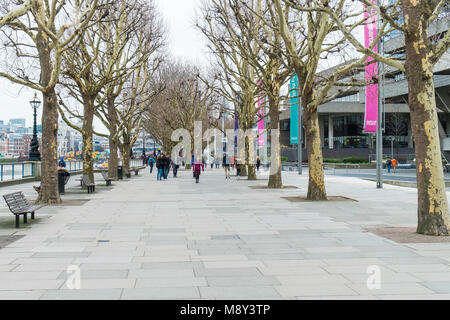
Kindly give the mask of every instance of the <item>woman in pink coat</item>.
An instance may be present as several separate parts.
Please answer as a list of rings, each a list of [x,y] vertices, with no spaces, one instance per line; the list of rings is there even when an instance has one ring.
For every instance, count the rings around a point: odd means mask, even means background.
[[[200,161],[198,160],[193,163],[193,168],[194,176],[196,179],[196,183],[199,183],[199,178],[201,174],[202,171],[204,171],[204,164]]]

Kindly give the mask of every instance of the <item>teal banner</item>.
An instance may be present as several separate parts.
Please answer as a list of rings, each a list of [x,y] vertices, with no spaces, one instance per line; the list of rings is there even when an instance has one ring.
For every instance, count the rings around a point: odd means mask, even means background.
[[[297,75],[290,80],[289,93],[290,97],[291,113],[290,132],[291,140],[291,144],[299,144],[299,108],[300,107],[299,102],[298,83],[298,79]]]

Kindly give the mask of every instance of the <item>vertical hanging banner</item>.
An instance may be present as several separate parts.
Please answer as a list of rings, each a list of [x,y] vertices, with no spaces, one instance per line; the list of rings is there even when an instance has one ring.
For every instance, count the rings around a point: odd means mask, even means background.
[[[291,110],[290,127],[291,144],[299,144],[299,121],[298,123],[299,115],[299,102],[298,77],[296,74],[290,81],[289,90]]]
[[[257,127],[258,137],[258,146],[264,146],[265,144],[265,137],[263,133],[264,131],[264,101],[265,103],[264,95],[264,91],[262,91],[257,102],[258,114],[257,113],[258,119]],[[261,82],[257,83],[260,87],[261,83]]]
[[[379,87],[378,84],[372,84],[366,87],[366,94],[365,115],[364,128],[365,132],[377,132]],[[376,20],[377,16],[374,6],[368,7],[366,5],[364,15],[366,19],[365,30],[365,44],[366,48],[370,48],[377,36],[377,25]],[[365,78],[366,82],[370,82],[374,78],[378,78],[378,68],[377,63],[372,63],[366,67]],[[375,60],[370,56],[365,62],[369,62]],[[373,52],[377,52],[378,49],[376,45]],[[377,0],[371,0],[375,6]]]

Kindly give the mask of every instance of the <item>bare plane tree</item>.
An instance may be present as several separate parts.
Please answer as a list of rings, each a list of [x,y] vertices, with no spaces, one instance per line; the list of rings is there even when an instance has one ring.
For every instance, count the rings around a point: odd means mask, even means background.
[[[49,1],[39,0],[27,0],[23,1],[7,1],[0,9],[0,35],[4,57],[2,69],[0,76],[20,85],[26,86],[43,93],[42,144],[42,176],[41,189],[38,200],[42,203],[52,204],[61,202],[57,184],[57,140],[58,118],[58,103],[55,88],[59,80],[63,54],[74,45],[78,39],[89,26],[98,23],[92,18],[102,1],[100,0],[53,0]]]
[[[361,53],[369,55],[378,60],[405,73],[408,81],[409,103],[411,115],[412,132],[414,136],[417,167],[418,201],[418,225],[417,232],[424,235],[446,236],[450,235],[450,218],[443,174],[434,84],[433,68],[436,64],[448,50],[450,45],[450,32],[446,31],[433,36],[430,32],[430,23],[440,23],[436,20],[441,14],[443,8],[449,3],[445,0],[400,0],[377,6],[370,1],[360,0],[360,3],[370,8],[374,8],[381,16],[382,31],[387,24],[404,34],[406,59],[374,53],[370,48],[366,48],[354,35],[351,28],[344,23],[338,13],[332,8],[322,4],[318,5],[322,11],[332,16],[338,28]]]

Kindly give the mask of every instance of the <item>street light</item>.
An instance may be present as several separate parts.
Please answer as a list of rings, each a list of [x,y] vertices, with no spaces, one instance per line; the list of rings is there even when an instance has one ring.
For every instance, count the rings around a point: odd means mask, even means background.
[[[145,145],[145,132],[143,132],[143,152],[142,150],[143,153],[144,158],[146,154]]]
[[[33,133],[33,137],[30,145],[29,160],[30,161],[41,161],[41,156],[39,150],[39,143],[37,137],[37,110],[42,102],[38,100],[38,98],[37,93],[36,92],[34,98],[30,103],[30,104],[34,111],[34,120]]]

